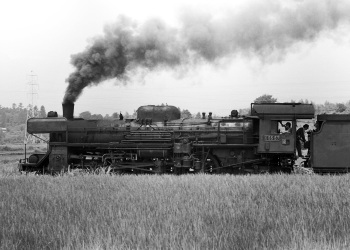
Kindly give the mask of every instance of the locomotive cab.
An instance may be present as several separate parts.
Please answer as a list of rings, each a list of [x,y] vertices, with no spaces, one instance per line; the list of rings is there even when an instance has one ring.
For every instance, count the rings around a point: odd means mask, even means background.
[[[265,119],[260,121],[260,126],[259,131],[261,136],[259,145],[258,152],[263,153],[294,153],[295,135],[295,131],[296,133],[295,127],[296,121],[292,119],[285,119],[281,120],[276,117],[272,117],[269,119]],[[290,128],[286,130],[286,124],[290,124]]]
[[[259,118],[259,138],[258,153],[271,154],[294,154],[296,141],[296,131],[297,119],[312,119],[314,116],[314,109],[312,104],[288,103],[265,103],[261,104],[253,103],[251,106],[251,114]]]

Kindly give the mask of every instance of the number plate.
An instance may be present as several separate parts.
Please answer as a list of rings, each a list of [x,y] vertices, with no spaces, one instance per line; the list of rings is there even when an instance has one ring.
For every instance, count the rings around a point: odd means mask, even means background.
[[[280,135],[264,135],[264,141],[280,141]]]

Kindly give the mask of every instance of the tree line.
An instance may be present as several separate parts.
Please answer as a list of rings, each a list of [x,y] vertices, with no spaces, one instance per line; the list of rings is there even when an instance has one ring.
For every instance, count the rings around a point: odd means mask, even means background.
[[[16,143],[23,142],[24,138],[25,129],[25,125],[28,115],[31,116],[42,117],[46,117],[46,113],[45,108],[43,105],[39,107],[35,105],[35,106],[30,105],[26,107],[21,103],[17,104],[13,103],[11,107],[4,107],[0,105],[0,144],[12,143]]]
[[[43,105],[39,108],[35,105],[33,108],[32,105],[27,106],[29,107],[24,107],[22,103],[17,104],[13,103],[11,107],[4,107],[0,105],[0,127],[4,128],[17,126],[20,125],[25,124],[27,118],[27,114],[38,117],[46,117],[46,111],[44,106]]]
[[[22,103],[17,104],[13,103],[11,107],[4,107],[0,105],[0,128],[7,128],[14,127],[25,124],[27,117],[27,113],[32,114],[36,117],[46,117],[47,115],[45,107],[41,104],[40,108],[37,106],[31,107],[31,105],[24,107]],[[317,104],[307,99],[304,100],[302,99],[298,101],[292,100],[289,102],[296,103],[313,104],[315,108],[316,114],[335,114],[333,113],[342,114],[350,114],[350,100],[345,103],[332,103],[327,101],[323,104]],[[86,119],[94,119],[98,120],[107,119],[119,119],[120,112],[116,112],[110,115],[93,114],[89,111],[84,111],[79,114],[78,117]],[[262,95],[252,101],[255,103],[275,103],[279,101],[275,98],[272,95],[266,94]],[[187,109],[180,109],[181,114],[181,118],[198,118],[198,119],[202,117],[201,112],[196,112],[192,113]],[[125,112],[122,114],[125,119],[136,118],[137,113],[135,109],[132,114]],[[250,107],[246,107],[248,108],[238,110],[241,115],[247,115],[250,111]],[[213,113],[214,118],[220,117]],[[161,106],[165,106],[163,103]],[[26,111],[28,107],[29,111]]]

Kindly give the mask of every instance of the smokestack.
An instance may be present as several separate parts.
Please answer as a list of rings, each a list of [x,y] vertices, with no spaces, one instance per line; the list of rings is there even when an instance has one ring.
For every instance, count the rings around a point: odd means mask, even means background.
[[[74,103],[70,102],[64,102],[66,103],[62,103],[63,115],[66,119],[73,119],[74,117]]]

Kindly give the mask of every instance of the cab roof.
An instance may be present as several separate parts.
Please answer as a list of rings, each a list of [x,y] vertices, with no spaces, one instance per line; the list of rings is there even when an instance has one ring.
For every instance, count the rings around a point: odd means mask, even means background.
[[[280,118],[285,118],[306,119],[310,119],[314,118],[315,110],[313,104],[290,103],[251,103],[251,116],[257,116],[260,118],[267,116],[267,117]]]

